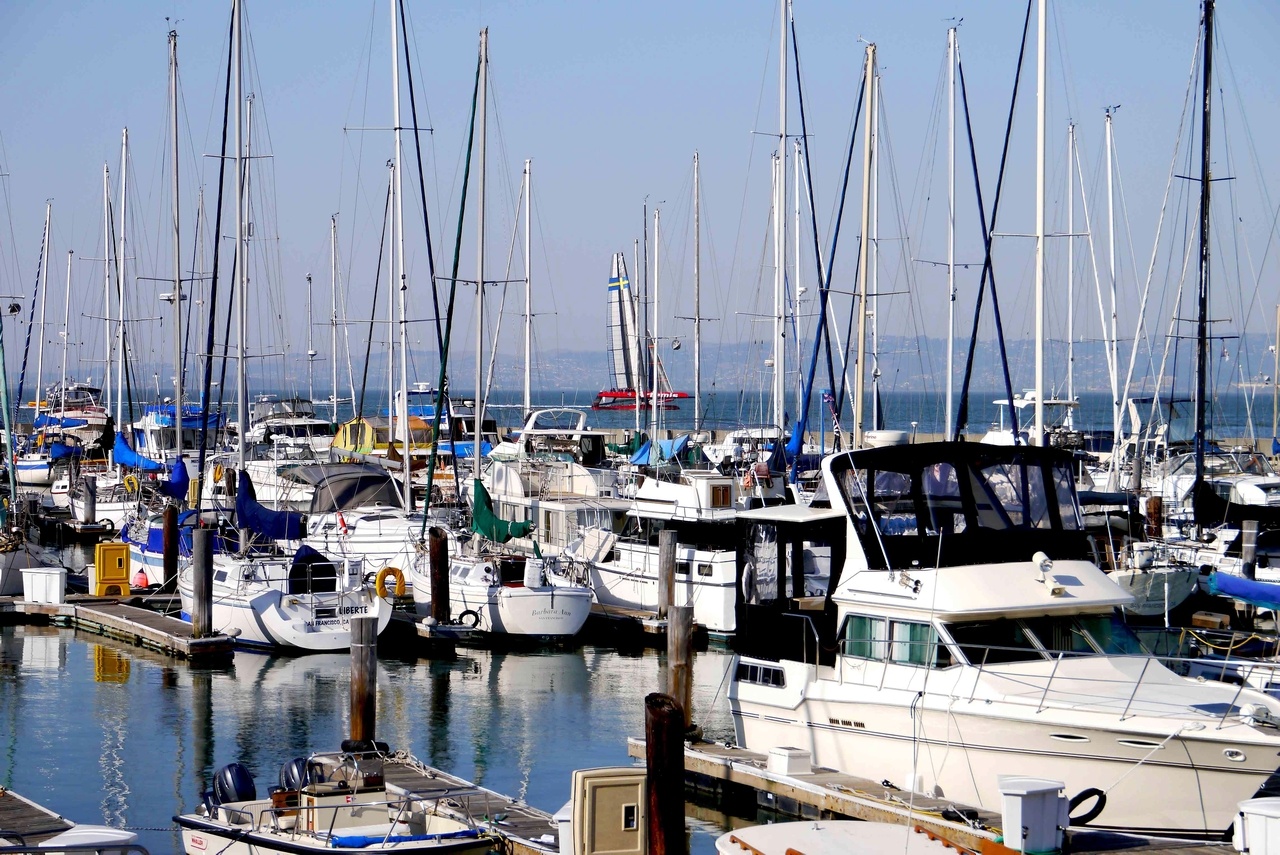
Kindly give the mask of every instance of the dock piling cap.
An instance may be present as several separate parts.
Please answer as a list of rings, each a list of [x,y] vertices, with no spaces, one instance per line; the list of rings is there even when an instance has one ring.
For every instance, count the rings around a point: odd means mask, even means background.
[[[998,778],[998,788],[1003,795],[1026,795],[1062,792],[1065,788],[1065,782],[1026,776],[1001,775]]]

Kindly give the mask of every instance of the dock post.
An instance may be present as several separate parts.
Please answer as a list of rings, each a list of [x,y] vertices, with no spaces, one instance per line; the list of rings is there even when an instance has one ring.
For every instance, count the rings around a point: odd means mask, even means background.
[[[688,733],[692,727],[691,693],[692,679],[692,648],[693,610],[691,606],[671,606],[668,613],[667,652],[668,676],[668,692],[684,710],[683,720],[684,732]]]
[[[192,580],[194,601],[192,617],[193,636],[198,639],[213,636],[212,619],[212,531],[206,528],[196,527],[193,531]]]
[[[178,516],[176,504],[168,503],[163,510],[162,545],[163,549],[163,583],[167,584],[171,581],[176,579],[178,568],[179,545]]]
[[[350,692],[351,696],[350,717],[350,739],[354,742],[372,742],[375,737],[376,706],[377,658],[376,646],[377,636],[377,619],[370,617],[358,617],[351,620],[350,626],[351,642],[350,646],[351,668]]]
[[[1242,573],[1246,579],[1256,579],[1256,559],[1259,524],[1258,520],[1244,520],[1242,528],[1242,538],[1241,553]]]
[[[683,733],[684,713],[677,700],[668,695],[653,692],[645,698],[646,756],[646,808],[648,839],[648,855],[682,855],[688,851],[684,825],[684,746]]]
[[[1148,538],[1158,538],[1163,536],[1163,521],[1162,496],[1148,496],[1146,503],[1146,524],[1145,533]]]
[[[440,625],[451,621],[451,607],[449,596],[448,574],[449,570],[447,535],[441,527],[432,526],[428,533],[431,598],[431,615]]]
[[[658,595],[657,618],[666,619],[669,609],[675,602],[674,592],[675,582],[676,544],[677,535],[675,531],[670,529],[663,529],[659,533]]]
[[[90,525],[96,523],[96,476],[92,475],[85,475],[83,478],[84,496],[83,508],[80,522]]]

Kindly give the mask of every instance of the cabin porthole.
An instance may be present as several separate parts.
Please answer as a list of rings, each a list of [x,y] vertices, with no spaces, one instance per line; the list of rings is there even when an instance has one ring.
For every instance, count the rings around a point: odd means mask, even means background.
[[[1246,760],[1246,756],[1244,752],[1237,749],[1224,749],[1223,754],[1226,759],[1233,762],[1243,762]]]

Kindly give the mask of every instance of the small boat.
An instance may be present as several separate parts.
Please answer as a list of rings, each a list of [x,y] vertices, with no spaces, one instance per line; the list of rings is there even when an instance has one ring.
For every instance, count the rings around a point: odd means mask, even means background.
[[[809,855],[876,855],[889,852],[907,855],[952,855],[958,851],[967,851],[919,828],[899,824],[853,820],[807,820],[751,826],[726,833],[716,839],[716,852],[722,855],[779,855],[802,852]],[[1000,845],[994,852],[1015,852]]]
[[[278,786],[272,787],[265,798],[259,798],[253,776],[242,763],[227,764],[216,772],[211,790],[203,794],[202,803],[194,812],[173,817],[182,835],[183,851],[189,855],[266,855],[320,852],[336,855],[388,851],[400,853],[487,853],[501,842],[476,824],[440,812],[440,804],[454,794],[448,787],[428,792],[407,789],[384,781],[384,765],[398,760],[382,751],[380,744],[370,751],[344,751],[291,760],[282,767]]]

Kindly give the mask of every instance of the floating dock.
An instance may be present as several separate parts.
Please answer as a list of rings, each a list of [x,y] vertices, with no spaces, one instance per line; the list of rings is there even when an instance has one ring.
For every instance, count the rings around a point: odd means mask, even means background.
[[[57,814],[7,789],[0,788],[0,842],[7,839],[13,839],[13,845],[19,845],[15,835],[21,838],[23,846],[33,846],[72,828],[74,824]]]
[[[72,595],[60,604],[32,603],[21,599],[8,597],[0,598],[0,618],[8,615],[65,624],[77,629],[115,638],[180,659],[195,660],[232,657],[234,642],[229,636],[219,635],[206,638],[194,638],[191,623],[143,607],[108,598]]]
[[[900,790],[887,784],[814,766],[811,774],[790,776],[769,771],[769,756],[718,743],[702,742],[684,746],[686,785],[695,792],[717,796],[733,805],[733,813],[764,808],[803,819],[848,818],[905,825],[919,828],[976,853],[991,850],[1002,838],[1000,815],[991,811],[957,805],[952,801]],[[1124,853],[1195,855],[1225,855],[1234,851],[1230,844],[1151,838],[1074,828],[1069,830],[1064,851],[1102,855]],[[628,738],[629,755],[642,761],[647,757],[644,738]]]

